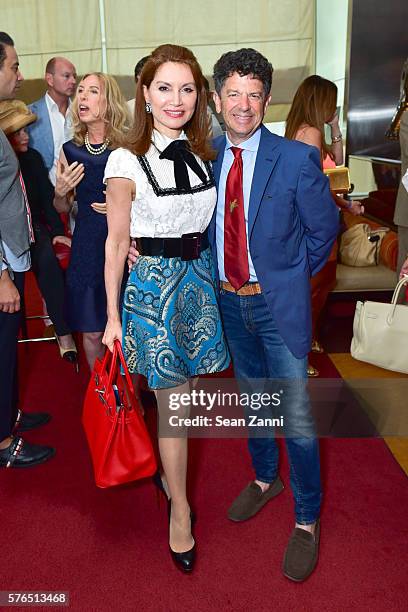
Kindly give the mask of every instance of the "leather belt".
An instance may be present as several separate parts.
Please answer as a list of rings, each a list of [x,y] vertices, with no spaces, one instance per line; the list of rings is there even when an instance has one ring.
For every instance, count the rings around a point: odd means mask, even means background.
[[[136,242],[136,247],[140,255],[147,256],[160,256],[167,258],[179,257],[184,261],[194,260],[199,258],[201,252],[207,249],[209,245],[207,232],[201,233],[197,232],[195,233],[185,234],[178,238],[162,238],[140,237],[135,238]]]
[[[220,281],[220,285],[221,289],[225,290],[225,291],[234,293],[240,296],[246,296],[257,295],[262,293],[262,288],[258,282],[248,282],[243,285],[238,291],[227,281]]]

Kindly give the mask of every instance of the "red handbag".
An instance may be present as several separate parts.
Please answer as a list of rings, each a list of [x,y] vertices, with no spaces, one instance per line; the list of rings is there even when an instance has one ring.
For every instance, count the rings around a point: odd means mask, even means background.
[[[59,265],[63,271],[66,271],[69,265],[71,252],[71,247],[61,243],[57,243],[53,245],[53,249],[58,261]]]
[[[82,420],[92,459],[96,486],[104,488],[151,476],[158,470],[152,444],[133,387],[120,342],[116,339],[113,353],[107,350],[103,360],[96,360],[84,401]],[[120,372],[119,364],[123,365],[124,377]]]
[[[69,265],[71,252],[71,247],[61,243],[53,244],[53,249],[56,256],[58,260],[59,265],[63,271],[66,271]],[[64,235],[70,238],[72,237],[72,235],[69,224],[69,213],[60,213],[60,217],[63,223],[64,227]]]

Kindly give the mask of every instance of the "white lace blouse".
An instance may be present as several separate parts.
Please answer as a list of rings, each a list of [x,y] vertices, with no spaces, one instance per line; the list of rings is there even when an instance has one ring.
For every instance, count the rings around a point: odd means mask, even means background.
[[[207,179],[205,183],[187,166],[191,188],[190,192],[181,194],[177,192],[174,175],[174,161],[159,158],[160,153],[172,142],[170,138],[154,130],[152,135],[153,143],[145,156],[137,156],[122,147],[110,153],[105,169],[104,184],[110,178],[126,178],[133,181],[136,187],[135,198],[132,202],[131,210],[130,233],[131,237],[179,237],[183,234],[195,232],[203,232],[209,225],[216,203],[216,191],[212,175],[210,162],[204,162],[195,156]],[[186,135],[182,133],[178,139],[186,139]]]

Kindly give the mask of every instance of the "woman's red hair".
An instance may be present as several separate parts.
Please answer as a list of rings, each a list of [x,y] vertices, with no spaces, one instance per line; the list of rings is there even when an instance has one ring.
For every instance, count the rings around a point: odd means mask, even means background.
[[[143,86],[149,87],[152,82],[159,67],[168,62],[181,63],[190,67],[197,90],[197,100],[194,114],[184,127],[191,149],[195,154],[203,160],[215,159],[216,155],[209,141],[209,121],[207,109],[207,95],[203,76],[201,68],[194,55],[189,49],[177,45],[165,44],[156,48],[152,53],[143,68],[137,83],[133,126],[127,136],[125,146],[133,153],[137,155],[143,155],[147,152],[151,145],[153,126],[153,119],[152,114],[146,112]]]

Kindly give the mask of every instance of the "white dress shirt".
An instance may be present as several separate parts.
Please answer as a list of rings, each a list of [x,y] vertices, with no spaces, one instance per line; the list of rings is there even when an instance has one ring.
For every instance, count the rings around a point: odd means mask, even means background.
[[[216,220],[216,240],[219,275],[221,281],[227,281],[224,266],[224,221],[226,180],[234,159],[234,155],[230,149],[235,146],[243,150],[242,156],[243,164],[243,184],[244,210],[246,230],[248,259],[250,276],[249,282],[257,282],[257,278],[249,250],[248,225],[248,219],[249,203],[253,176],[258,149],[260,140],[261,132],[260,127],[250,138],[238,145],[234,145],[226,134],[226,146],[220,176],[218,190]]]
[[[5,242],[2,239],[3,257],[2,265],[1,267],[2,271],[9,268],[16,272],[24,272],[29,270],[31,265],[30,252],[31,251],[27,251],[18,257],[14,255]]]

